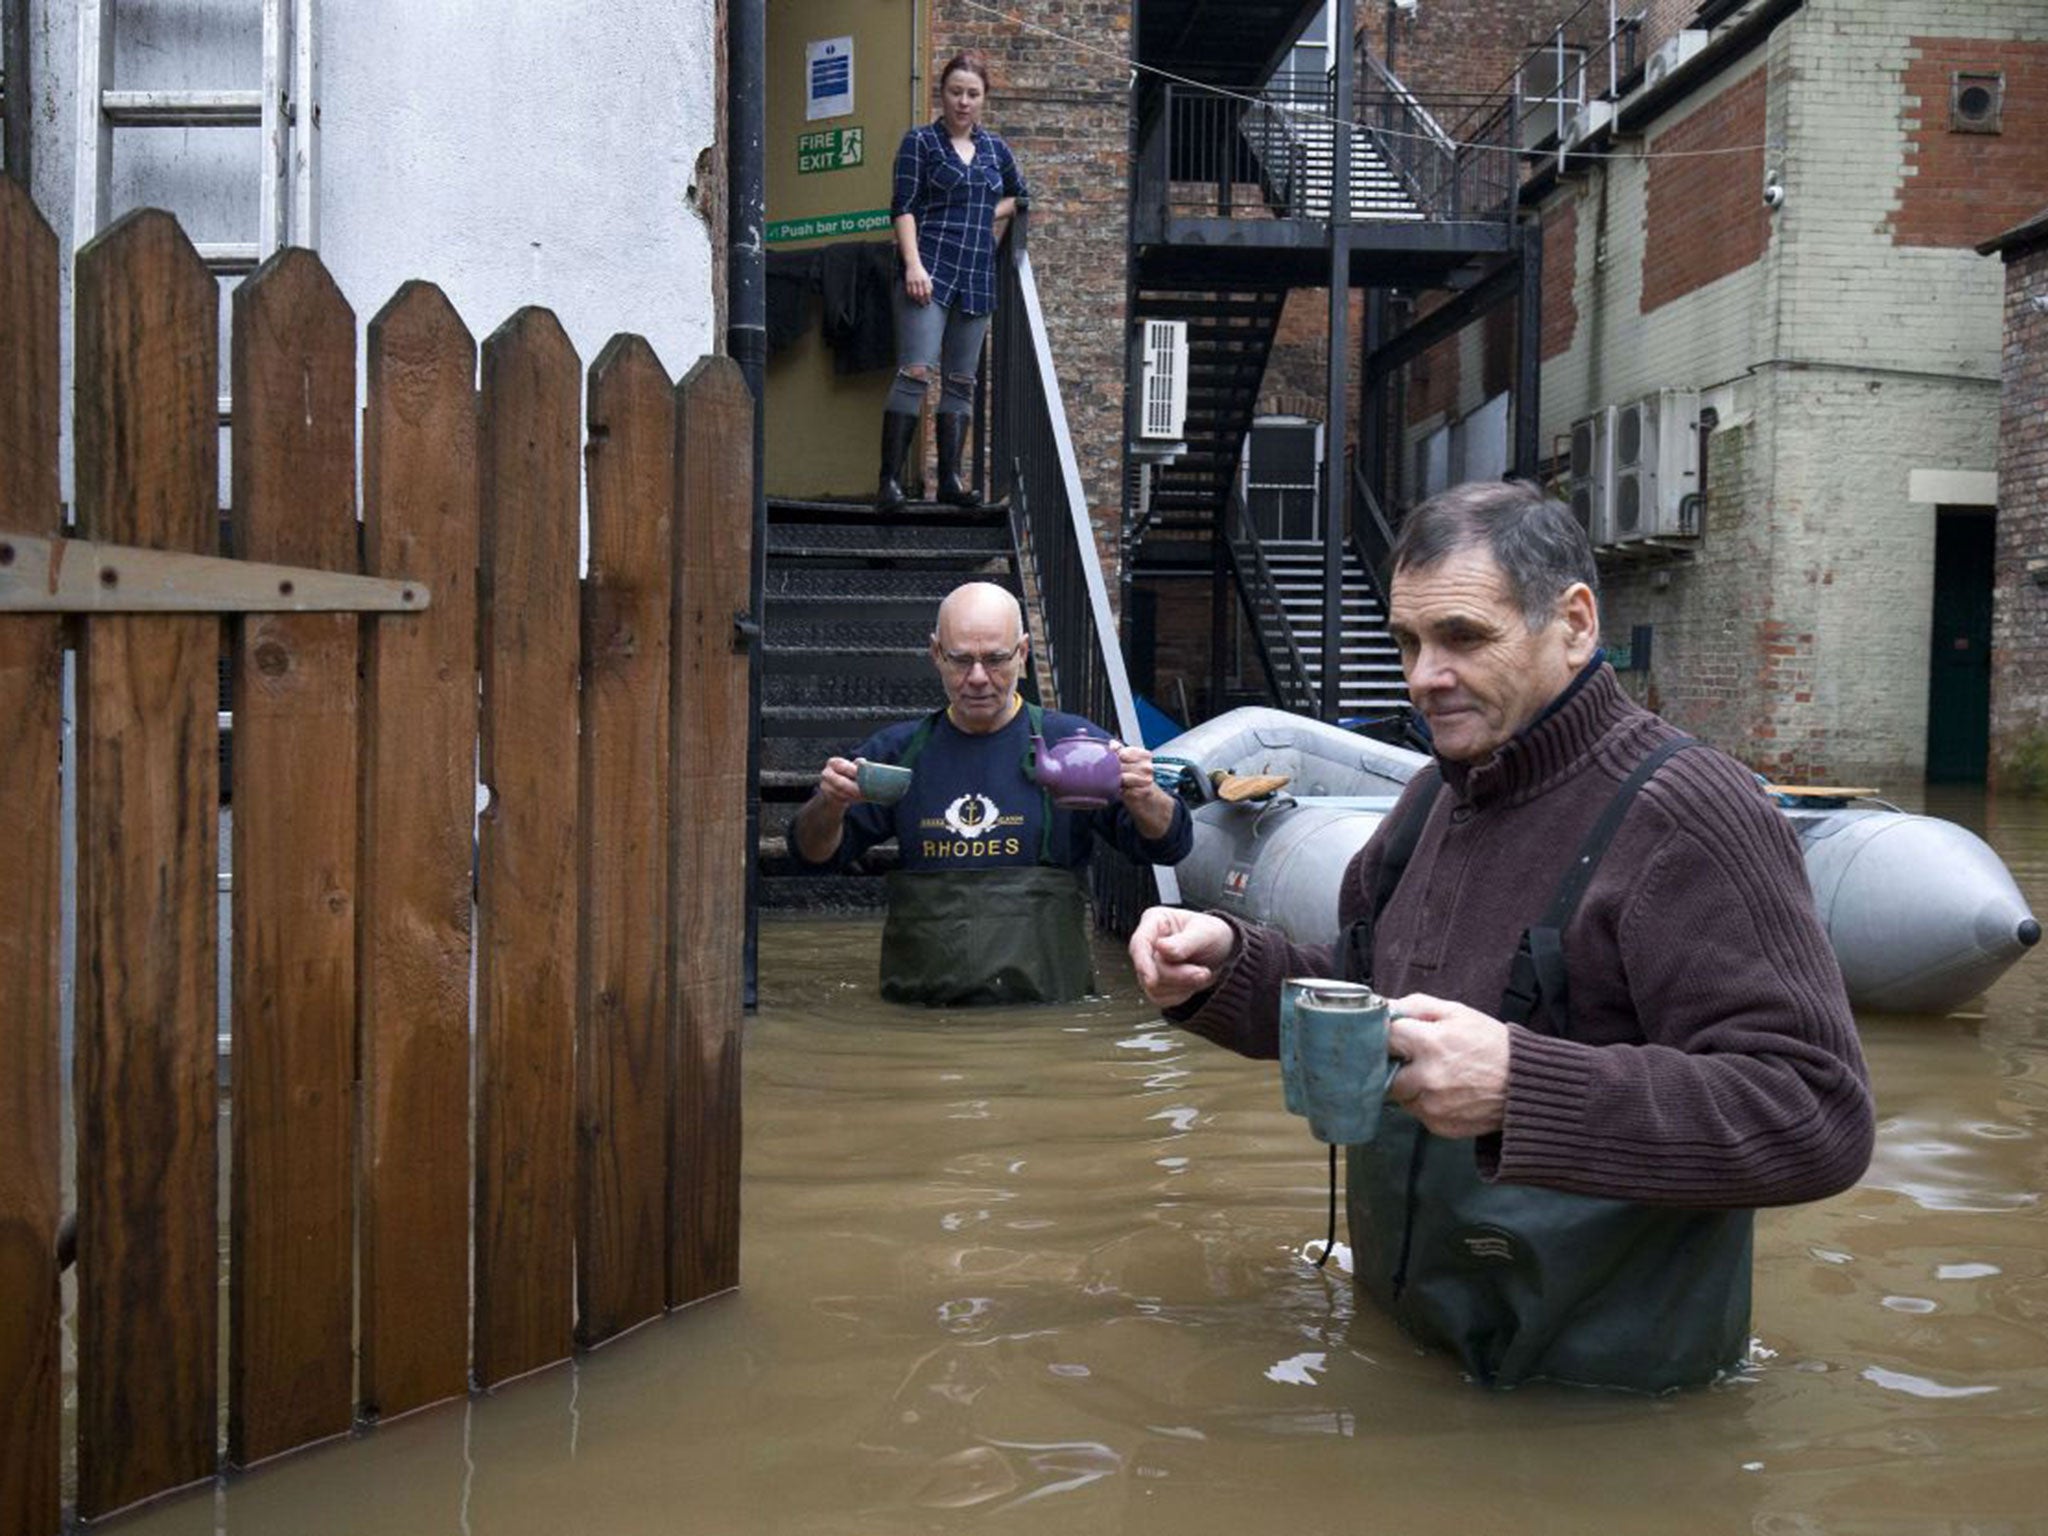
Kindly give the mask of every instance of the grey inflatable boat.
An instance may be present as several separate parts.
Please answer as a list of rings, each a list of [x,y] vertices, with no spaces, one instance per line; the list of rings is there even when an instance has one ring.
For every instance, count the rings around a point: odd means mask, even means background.
[[[1333,936],[1339,879],[1353,854],[1364,844],[1426,757],[1320,722],[1273,709],[1241,707],[1159,745],[1158,758],[1183,761],[1208,801],[1196,808],[1194,850],[1176,869],[1184,905],[1223,910],[1278,927],[1300,942],[1327,942]],[[1797,832],[1819,913],[1841,966],[1851,1002],[1859,1011],[1945,1014],[1978,995],[2039,941],[2041,928],[1998,854],[1968,829],[1944,820],[1873,804],[1818,801],[1784,811]],[[1213,772],[1287,777],[1286,788],[1263,798],[1234,803],[1213,796]]]

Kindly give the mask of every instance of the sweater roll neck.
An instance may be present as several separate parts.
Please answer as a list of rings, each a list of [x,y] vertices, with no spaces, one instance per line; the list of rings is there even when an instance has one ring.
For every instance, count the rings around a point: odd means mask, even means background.
[[[1438,759],[1442,779],[1459,801],[1480,804],[1510,803],[1532,796],[1585,762],[1598,742],[1627,713],[1631,704],[1603,655],[1594,660],[1538,719],[1478,763],[1459,763]]]

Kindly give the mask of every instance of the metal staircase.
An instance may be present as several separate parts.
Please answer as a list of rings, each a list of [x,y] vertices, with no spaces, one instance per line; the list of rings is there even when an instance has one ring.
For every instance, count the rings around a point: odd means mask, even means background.
[[[1408,702],[1396,646],[1387,631],[1384,607],[1357,551],[1347,541],[1344,552],[1339,700],[1341,718],[1350,723],[1397,714]],[[1321,542],[1267,540],[1262,543],[1263,560],[1288,625],[1293,644],[1314,696],[1319,698],[1323,673],[1322,623],[1324,554]]]
[[[1262,186],[1277,216],[1326,221],[1331,214],[1335,128],[1327,113],[1327,90],[1320,81],[1314,94],[1269,88],[1246,113],[1239,129],[1260,167]],[[1351,137],[1350,221],[1409,222],[1425,218],[1414,192],[1367,127]]]
[[[1287,290],[1283,288],[1214,291],[1152,287],[1138,292],[1133,319],[1170,318],[1188,321],[1188,391],[1183,454],[1153,470],[1150,517],[1143,531],[1208,531],[1232,486],[1244,437],[1249,430]]]
[[[760,902],[763,909],[866,910],[882,906],[880,874],[895,864],[894,844],[872,850],[854,871],[833,877],[801,873],[785,848],[787,824],[810,794],[827,757],[849,753],[881,725],[928,713],[945,699],[927,651],[937,605],[960,582],[977,578],[1020,590],[1007,514],[1002,508],[964,511],[916,502],[889,516],[852,503],[773,500],[768,503],[762,704]]]

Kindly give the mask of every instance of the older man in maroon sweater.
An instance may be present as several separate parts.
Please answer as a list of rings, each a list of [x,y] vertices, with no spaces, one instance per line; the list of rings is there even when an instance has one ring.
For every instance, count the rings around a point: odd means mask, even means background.
[[[1539,1378],[1657,1390],[1709,1380],[1747,1355],[1752,1208],[1817,1199],[1850,1186],[1867,1165],[1874,1135],[1870,1089],[1838,968],[1816,917],[1794,834],[1742,765],[1695,742],[1659,764],[1636,793],[1561,934],[1564,987],[1521,1010],[1509,1005],[1510,964],[1625,779],[1677,731],[1627,698],[1600,651],[1596,568],[1585,536],[1567,510],[1526,484],[1472,483],[1411,511],[1393,549],[1390,618],[1413,702],[1430,730],[1438,771],[1420,776],[1345,873],[1329,946],[1296,946],[1280,933],[1219,914],[1152,908],[1129,944],[1140,985],[1177,1022],[1248,1057],[1277,1055],[1277,999],[1284,977],[1354,975],[1392,1000],[1388,1051],[1403,1061],[1373,1142],[1349,1149],[1347,1203],[1359,1283],[1420,1339],[1451,1349],[1477,1379],[1501,1387]],[[1380,877],[1392,830],[1424,818],[1389,895]]]

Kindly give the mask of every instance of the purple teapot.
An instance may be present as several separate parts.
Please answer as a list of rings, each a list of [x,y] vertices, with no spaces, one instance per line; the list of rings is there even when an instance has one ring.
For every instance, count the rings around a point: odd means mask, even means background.
[[[1032,735],[1034,760],[1033,777],[1051,793],[1056,806],[1072,809],[1097,809],[1121,798],[1121,764],[1117,749],[1112,743],[1080,733],[1048,746],[1040,735]]]

